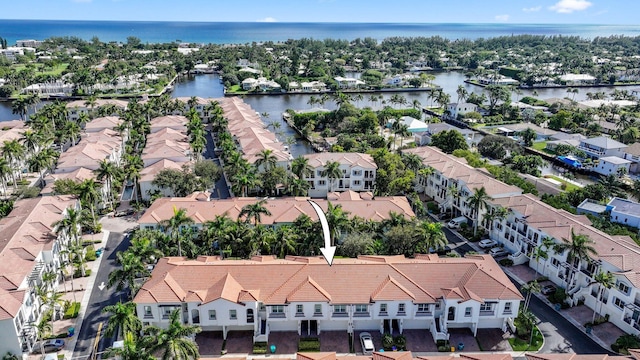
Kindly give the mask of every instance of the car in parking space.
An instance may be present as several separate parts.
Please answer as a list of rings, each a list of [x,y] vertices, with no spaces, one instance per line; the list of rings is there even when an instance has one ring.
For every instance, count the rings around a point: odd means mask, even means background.
[[[497,244],[497,242],[493,240],[489,239],[483,239],[478,243],[479,247],[484,249],[488,248],[492,248],[496,246]]]
[[[371,334],[367,332],[361,332],[360,335],[360,341],[362,346],[363,352],[366,355],[371,355],[375,349],[372,338]]]
[[[550,295],[556,292],[556,290],[557,290],[555,286],[551,284],[549,284],[542,287],[541,292],[544,295]]]
[[[491,248],[488,253],[493,257],[499,257],[508,255],[508,252],[502,248],[500,247],[493,247],[495,248]]]
[[[42,353],[44,348],[44,353],[56,352],[64,348],[65,345],[65,341],[61,339],[49,339],[51,340],[46,340],[40,343],[36,343],[31,351],[36,354],[38,353]]]

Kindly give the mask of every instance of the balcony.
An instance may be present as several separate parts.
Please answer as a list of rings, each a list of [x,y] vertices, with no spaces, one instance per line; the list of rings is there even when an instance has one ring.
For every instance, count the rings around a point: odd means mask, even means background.
[[[493,316],[495,315],[495,311],[493,310],[481,310],[479,313],[480,316]]]
[[[417,317],[428,317],[433,316],[433,313],[430,311],[419,311],[414,315]]]
[[[348,313],[346,312],[334,312],[332,315],[332,317],[340,318],[341,317],[348,317]]]
[[[354,312],[354,317],[358,317],[362,318],[363,317],[369,317],[372,315],[368,312]]]
[[[271,312],[273,313],[269,313],[269,318],[286,318],[286,314],[283,312]]]

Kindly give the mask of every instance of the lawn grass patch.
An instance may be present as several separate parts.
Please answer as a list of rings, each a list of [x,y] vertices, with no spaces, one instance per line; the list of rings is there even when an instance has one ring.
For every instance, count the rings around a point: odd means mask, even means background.
[[[542,141],[540,142],[534,142],[532,146],[533,149],[540,151],[544,151],[545,147],[546,149],[547,141]]]
[[[534,327],[533,333],[534,335],[532,340],[528,339],[521,339],[517,337],[509,338],[508,340],[513,350],[517,352],[522,351],[538,351],[542,347],[543,343],[543,336],[537,327]],[[531,340],[531,346],[528,345]]]
[[[566,191],[572,191],[580,189],[580,187],[561,178],[557,176],[553,175],[546,175],[546,177],[553,179],[562,183],[563,184],[562,188]]]
[[[319,352],[320,350],[320,342],[318,338],[303,338],[299,340],[298,349],[299,352]]]

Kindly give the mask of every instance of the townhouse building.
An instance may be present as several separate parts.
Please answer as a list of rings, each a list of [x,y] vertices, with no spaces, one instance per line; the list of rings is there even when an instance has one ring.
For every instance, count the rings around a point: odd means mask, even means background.
[[[568,303],[572,306],[582,303],[592,309],[598,309],[602,316],[609,315],[609,321],[629,334],[640,334],[640,247],[629,236],[611,236],[595,228],[585,215],[575,215],[563,210],[554,208],[530,194],[521,194],[510,186],[489,177],[482,170],[469,167],[464,161],[430,147],[406,150],[421,155],[424,165],[433,169],[430,174],[419,179],[416,189],[427,194],[447,210],[453,204],[454,213],[463,215],[473,220],[474,216],[464,204],[464,200],[470,193],[471,188],[483,185],[492,198],[486,212],[493,212],[500,207],[508,210],[504,218],[487,221],[480,215],[480,225],[487,231],[490,238],[496,241],[510,253],[509,257],[516,264],[527,264],[542,276],[546,276],[559,287],[566,289]],[[588,260],[575,260],[568,264],[568,252],[557,253],[552,249],[547,249],[548,259],[536,258],[532,251],[542,246],[543,239],[550,238],[555,244],[570,242],[573,235],[586,235],[592,242],[598,255],[591,255]],[[600,289],[594,278],[598,272],[612,272],[616,285],[610,289],[604,289],[602,300],[596,299]],[[456,185],[448,191],[445,186]]]
[[[513,355],[507,352],[479,353],[457,352],[456,354],[440,355],[423,355],[415,357],[410,351],[399,351],[385,352],[381,351],[366,355],[358,355],[358,359],[363,360],[453,360],[457,359],[464,360],[513,360]],[[640,351],[636,350],[630,349],[630,356],[602,354],[551,353],[525,353],[523,358],[527,360],[640,360]],[[313,352],[305,353],[297,352],[294,360],[350,360],[354,358],[351,354],[343,355],[336,354],[335,352]],[[233,359],[236,360],[248,360],[246,359]]]
[[[489,173],[472,167],[467,164],[465,159],[446,154],[434,147],[427,146],[404,150],[405,154],[415,154],[421,157],[424,166],[433,169],[429,175],[419,176],[416,190],[425,194],[436,201],[442,211],[450,212],[455,216],[463,215],[470,220],[477,218],[475,212],[468,204],[468,199],[477,190],[484,187],[488,195],[494,199],[507,198],[522,194],[521,188],[506,184],[493,178]],[[485,210],[483,209],[478,217],[482,218]]]
[[[68,246],[68,236],[62,232],[57,234],[52,224],[64,217],[66,209],[73,207],[79,208],[77,201],[70,196],[47,196],[15,201],[13,211],[0,221],[0,302],[0,354],[10,352],[14,354],[31,351],[37,339],[37,331],[34,326],[40,320],[45,309],[36,295],[36,287],[43,285],[43,275],[47,272],[52,272],[58,275],[52,284],[55,289],[62,278],[60,267],[62,257],[61,252]]]
[[[186,210],[186,215],[194,220],[193,227],[200,228],[208,221],[212,221],[218,216],[227,216],[231,219],[237,219],[243,207],[258,202],[261,198],[245,198],[241,197],[216,200],[210,200],[209,194],[197,192],[187,197],[161,198],[156,200],[138,220],[141,228],[157,228],[162,221],[172,217],[174,208]],[[313,200],[325,211],[328,207],[328,201],[334,206],[341,206],[350,218],[355,216],[374,221],[381,221],[390,218],[390,212],[403,215],[408,221],[415,215],[406,197],[401,196],[381,197],[373,197],[371,193],[358,193],[351,191],[341,193],[332,193],[327,196],[327,200]],[[263,214],[260,221],[262,225],[275,226],[286,224],[292,224],[299,216],[304,215],[308,216],[314,221],[318,221],[317,214],[309,203],[309,197],[283,197],[281,198],[268,198],[265,207],[270,211],[271,215]]]
[[[109,99],[97,99],[94,103],[90,103],[84,100],[77,100],[66,103],[67,115],[68,119],[73,121],[77,121],[83,113],[88,115],[90,111],[95,110],[101,107],[111,106],[113,111],[109,116],[117,116],[117,110],[124,110],[128,107],[128,102],[123,100]]]
[[[256,256],[249,260],[221,260],[217,257],[202,256],[193,261],[182,258],[162,258],[155,267],[151,276],[134,298],[139,318],[144,324],[167,327],[172,311],[180,311],[182,322],[201,326],[204,331],[221,331],[225,340],[231,331],[252,331],[254,341],[268,341],[271,332],[295,331],[300,335],[316,336],[326,331],[343,331],[350,334],[360,330],[401,333],[406,329],[429,329],[434,340],[447,339],[451,328],[469,328],[473,333],[482,328],[496,328],[505,330],[517,315],[522,296],[489,255],[476,255],[463,258],[440,258],[436,255],[419,255],[412,259],[401,256],[361,256],[356,259],[335,259],[331,268],[322,257],[288,257],[280,260],[270,256]]]
[[[254,164],[263,150],[271,150],[274,157],[275,155],[277,165],[288,169],[293,158],[287,146],[278,140],[275,134],[269,131],[258,113],[241,99],[237,97],[218,99],[219,106],[223,109],[223,116],[228,120],[227,129],[232,136],[236,144],[238,149],[249,163]]]
[[[308,193],[310,197],[317,198],[321,198],[326,197],[329,192],[341,192],[349,190],[358,192],[361,191],[374,191],[377,166],[371,155],[360,153],[334,153],[324,152],[304,155],[313,171],[303,179],[309,183],[309,188]],[[326,166],[330,162],[336,162],[340,164],[339,167],[342,175],[338,178],[332,179],[325,174]]]
[[[624,151],[624,159],[631,161],[629,172],[633,174],[637,174],[640,170],[640,142],[635,142],[627,147]]]

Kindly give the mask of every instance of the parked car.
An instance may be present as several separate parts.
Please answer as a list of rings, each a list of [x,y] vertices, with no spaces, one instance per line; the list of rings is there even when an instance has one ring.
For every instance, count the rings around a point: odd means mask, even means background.
[[[51,340],[46,340],[40,343],[36,343],[33,348],[32,352],[36,354],[41,353],[43,348],[45,353],[56,352],[64,348],[65,344],[65,341],[61,339],[49,339]]]
[[[493,240],[489,239],[483,239],[478,243],[479,247],[484,249],[487,248],[492,248],[496,246],[497,244],[497,242]]]
[[[541,290],[541,293],[544,295],[550,295],[556,292],[556,290],[557,290],[555,286],[551,284],[547,284],[549,285],[545,285]]]
[[[466,217],[462,216],[458,217],[457,217],[451,220],[447,225],[450,229],[459,229],[462,224],[467,222],[467,221]]]
[[[439,220],[443,220],[451,216],[450,215],[449,213],[444,212],[439,214],[438,213],[437,217]]]
[[[499,257],[503,256],[508,255],[508,252],[502,248],[500,247],[493,247],[495,248],[491,248],[488,253],[493,257]]]
[[[360,334],[360,341],[362,346],[363,352],[366,355],[371,355],[375,349],[372,338],[371,334],[367,332],[363,332],[361,333]]]

